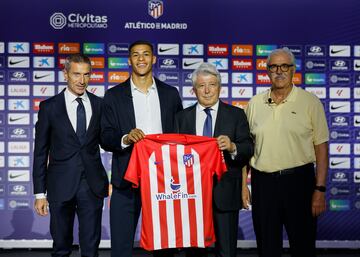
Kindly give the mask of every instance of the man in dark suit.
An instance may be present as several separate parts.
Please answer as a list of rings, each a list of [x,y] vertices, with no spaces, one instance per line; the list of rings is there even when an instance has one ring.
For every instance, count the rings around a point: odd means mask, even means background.
[[[111,257],[127,257],[132,256],[133,241],[141,207],[140,194],[139,190],[132,188],[131,184],[123,179],[130,157],[133,148],[132,145],[143,138],[146,134],[167,133],[174,132],[174,121],[175,113],[183,109],[180,97],[176,88],[167,85],[152,76],[152,66],[156,61],[152,44],[146,41],[136,41],[130,45],[128,62],[132,69],[131,77],[123,83],[112,88],[107,91],[104,98],[104,106],[101,121],[101,137],[104,149],[113,152],[112,163],[112,170],[111,181],[113,188],[111,199],[110,216],[111,240]]]
[[[253,152],[253,144],[250,135],[248,123],[244,112],[242,109],[226,104],[219,100],[221,85],[221,78],[219,73],[214,66],[208,63],[203,63],[193,72],[192,77],[193,89],[198,99],[198,103],[180,112],[176,115],[176,130],[180,133],[192,134],[208,136],[217,138],[219,149],[223,150],[224,156],[228,171],[215,186],[213,194],[214,204],[214,219],[216,239],[217,239],[215,246],[216,256],[227,257],[236,257],[238,222],[238,212],[242,206],[242,169],[247,163]],[[205,255],[203,251],[197,249],[188,250],[187,256],[194,256]]]
[[[73,240],[73,225],[76,212],[79,223],[79,241],[82,256],[93,257],[98,257],[98,247],[101,236],[101,223],[103,200],[108,194],[108,178],[101,161],[99,148],[100,128],[101,99],[86,91],[90,78],[91,63],[88,57],[81,54],[75,54],[67,58],[65,63],[64,76],[67,82],[67,88],[57,95],[41,102],[36,127],[33,172],[34,193],[36,197],[35,204],[35,210],[39,215],[44,216],[48,214],[48,206],[50,210],[50,230],[53,240],[53,257],[70,256]]]

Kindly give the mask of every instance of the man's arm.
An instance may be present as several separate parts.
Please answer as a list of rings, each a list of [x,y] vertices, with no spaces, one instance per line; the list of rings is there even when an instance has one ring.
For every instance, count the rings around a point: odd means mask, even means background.
[[[43,102],[40,103],[40,107],[38,115],[38,120],[35,126],[35,146],[34,151],[33,174],[33,179],[34,193],[36,196],[35,204],[34,206],[35,210],[39,215],[43,216],[47,215],[48,211],[48,205],[45,194],[47,189],[46,188],[46,178],[48,157],[51,140],[50,137],[50,122],[47,114],[48,110],[45,108],[47,107]]]
[[[319,186],[326,186],[326,182],[328,170],[328,144],[329,143],[325,142],[324,143],[317,145],[314,146],[315,150],[316,160],[316,185]],[[321,192],[315,189],[313,194],[312,201],[312,210],[313,216],[318,216],[326,210],[326,205],[325,192]]]

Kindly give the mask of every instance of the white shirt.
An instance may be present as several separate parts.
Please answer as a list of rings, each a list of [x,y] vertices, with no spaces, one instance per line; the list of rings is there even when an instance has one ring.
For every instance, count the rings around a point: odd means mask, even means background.
[[[75,95],[66,88],[64,92],[66,109],[67,113],[68,116],[74,130],[75,131],[76,131],[77,117],[77,111],[78,103],[76,100],[76,98],[80,97],[82,100],[85,110],[86,116],[86,129],[89,129],[88,128],[92,114],[91,104],[87,94],[85,90],[85,92],[82,96],[77,96]]]
[[[85,110],[86,116],[86,129],[89,129],[88,128],[92,114],[92,110],[90,101],[86,92],[83,95],[79,96],[75,95],[66,88],[64,92],[66,111],[72,126],[75,132],[76,132],[77,119],[77,108],[79,103],[76,100],[76,98],[80,97],[82,100]],[[35,194],[35,198],[38,199],[42,199],[46,198],[45,193],[37,193],[39,194]]]
[[[196,135],[201,136],[203,135],[203,131],[205,120],[207,116],[207,115],[204,110],[207,107],[203,107],[199,102],[196,106]],[[216,103],[212,106],[210,111],[212,119],[212,132],[214,136],[214,132],[217,115],[219,106],[219,101],[216,102],[218,103]]]
[[[152,134],[157,134],[162,133],[162,127],[161,116],[160,103],[157,89],[154,78],[152,85],[149,87],[147,92],[143,92],[138,89],[131,78],[130,81],[131,89],[134,111],[136,128],[141,129],[145,135]],[[123,139],[127,134],[122,137],[121,142],[123,148],[126,148],[128,145],[123,144]]]
[[[199,102],[196,106],[196,135],[201,136],[203,135],[203,130],[205,122],[205,120],[207,116],[206,112],[203,110],[207,107],[203,107]],[[218,111],[219,105],[219,99],[214,105],[210,107],[210,112],[212,119],[212,135],[214,135],[215,125]],[[236,146],[234,152],[230,153],[231,158],[234,160],[237,154],[237,151]]]

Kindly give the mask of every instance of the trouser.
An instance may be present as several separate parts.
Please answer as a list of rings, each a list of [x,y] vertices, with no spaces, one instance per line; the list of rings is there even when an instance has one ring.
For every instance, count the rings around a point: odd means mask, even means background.
[[[282,252],[283,232],[283,225],[285,228],[288,236],[291,254],[292,257],[315,257],[316,225],[316,219],[312,215],[312,195],[314,190],[315,180],[314,168],[312,164],[308,164],[302,166],[272,173],[267,173],[252,169],[251,179],[252,189],[252,212],[254,228],[256,236],[258,252],[260,257],[280,257]]]

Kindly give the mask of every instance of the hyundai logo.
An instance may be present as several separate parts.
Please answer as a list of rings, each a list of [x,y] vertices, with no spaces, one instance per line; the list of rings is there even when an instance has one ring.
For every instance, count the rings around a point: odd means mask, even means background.
[[[338,179],[344,179],[346,176],[347,175],[343,172],[336,172],[334,175],[335,178]]]
[[[21,185],[14,185],[13,188],[14,191],[17,192],[21,192],[25,191],[25,186]]]
[[[13,129],[12,133],[13,131],[13,134],[18,135],[24,135],[25,134],[25,130],[21,128],[15,128],[17,129]]]
[[[163,64],[169,66],[174,64],[174,60],[170,59],[164,59],[163,62]]]
[[[25,77],[25,73],[23,72],[17,71],[19,72],[15,72],[11,75],[15,78],[19,78],[17,79],[24,78]]]
[[[346,118],[342,116],[336,116],[334,119],[335,122],[337,123],[341,123],[345,122]]]
[[[321,48],[322,47],[316,46],[312,46],[310,49],[311,52],[314,53],[318,53],[322,51]]]
[[[344,67],[346,65],[345,61],[341,60],[338,60],[334,62],[334,65],[338,67]]]

